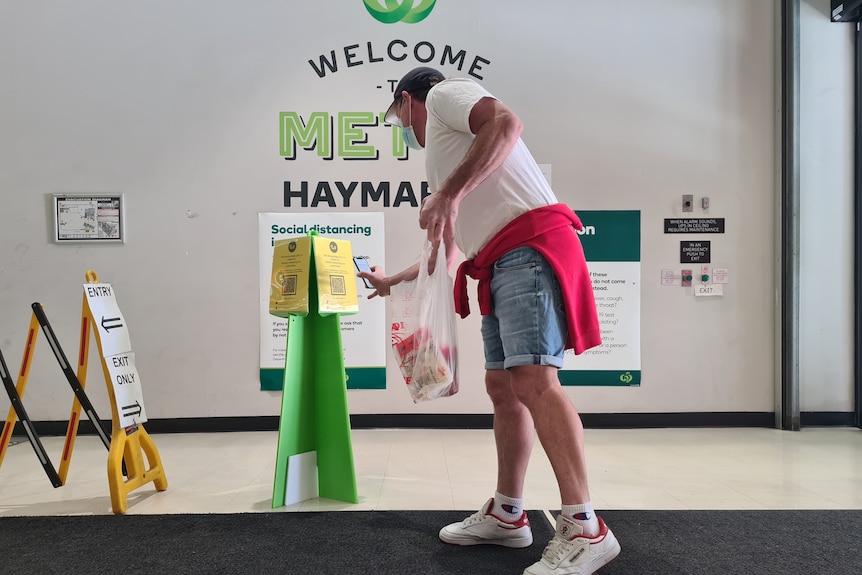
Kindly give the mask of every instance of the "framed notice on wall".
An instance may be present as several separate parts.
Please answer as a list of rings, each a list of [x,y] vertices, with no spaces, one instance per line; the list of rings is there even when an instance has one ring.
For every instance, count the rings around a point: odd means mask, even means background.
[[[125,242],[124,201],[123,194],[54,194],[54,238],[57,243],[92,242]]]

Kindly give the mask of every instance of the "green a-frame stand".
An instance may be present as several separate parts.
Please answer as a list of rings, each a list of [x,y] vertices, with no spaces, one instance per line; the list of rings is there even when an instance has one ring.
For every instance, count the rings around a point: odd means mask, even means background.
[[[286,505],[289,479],[295,481],[302,476],[307,484],[311,476],[308,469],[298,471],[291,467],[315,465],[315,460],[302,456],[316,454],[317,496],[358,504],[346,390],[346,382],[339,313],[321,314],[320,309],[317,266],[315,262],[315,242],[311,240],[308,261],[308,313],[289,313],[288,333],[272,507],[276,508]],[[349,242],[344,242],[348,249],[342,249],[351,265]],[[356,278],[352,275],[344,279],[354,283]]]

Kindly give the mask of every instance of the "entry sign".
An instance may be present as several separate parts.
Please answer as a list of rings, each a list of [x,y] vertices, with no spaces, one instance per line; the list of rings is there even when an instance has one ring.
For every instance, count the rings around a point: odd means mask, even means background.
[[[117,354],[131,351],[131,347],[129,335],[125,320],[117,304],[113,290],[110,284],[94,283],[96,284],[84,284],[84,291],[93,320],[101,342],[102,354],[106,358]]]
[[[126,428],[147,422],[140,380],[135,364],[135,354],[130,352],[104,358],[109,372],[115,397],[120,427]]]
[[[113,389],[120,427],[128,428],[147,421],[143,400],[141,383],[135,364],[135,356],[131,349],[129,334],[125,319],[116,302],[114,291],[110,284],[84,284],[84,291],[101,348],[103,360],[108,371]]]
[[[680,263],[710,263],[711,253],[710,241],[680,241]]]

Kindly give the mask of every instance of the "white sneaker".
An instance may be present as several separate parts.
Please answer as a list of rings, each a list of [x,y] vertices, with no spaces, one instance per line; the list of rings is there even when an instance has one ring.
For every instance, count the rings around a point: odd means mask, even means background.
[[[601,518],[598,518],[600,529],[599,534],[593,537],[585,536],[580,525],[560,515],[556,523],[556,533],[543,552],[542,559],[525,570],[522,575],[591,575],[615,558],[620,553],[620,546],[614,535]]]
[[[451,524],[442,528],[439,533],[439,538],[446,543],[462,546],[484,544],[492,544],[515,548],[521,548],[530,546],[533,540],[530,524],[525,511],[515,523],[508,523],[489,513],[493,504],[493,497],[477,512],[461,522]]]

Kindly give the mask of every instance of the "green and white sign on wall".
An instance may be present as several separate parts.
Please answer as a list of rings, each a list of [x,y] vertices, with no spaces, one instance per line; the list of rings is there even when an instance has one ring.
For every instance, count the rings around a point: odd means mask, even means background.
[[[265,392],[282,390],[286,358],[289,319],[270,314],[269,305],[272,292],[287,289],[287,285],[273,283],[272,265],[275,242],[282,240],[306,236],[313,231],[321,237],[351,241],[353,255],[367,258],[371,265],[385,266],[384,217],[380,212],[351,212],[329,213],[259,213],[260,296],[259,301],[260,333],[260,389]],[[350,275],[342,280],[356,282],[359,295],[359,313],[341,317],[341,339],[348,389],[386,389],[386,359],[388,336],[383,298],[366,299],[369,292],[351,270]]]
[[[570,349],[564,359],[564,367],[558,374],[563,385],[578,386],[639,386],[641,381],[640,334],[640,211],[582,211],[576,210],[585,228],[580,236],[590,271],[602,335],[602,345],[576,356]]]

